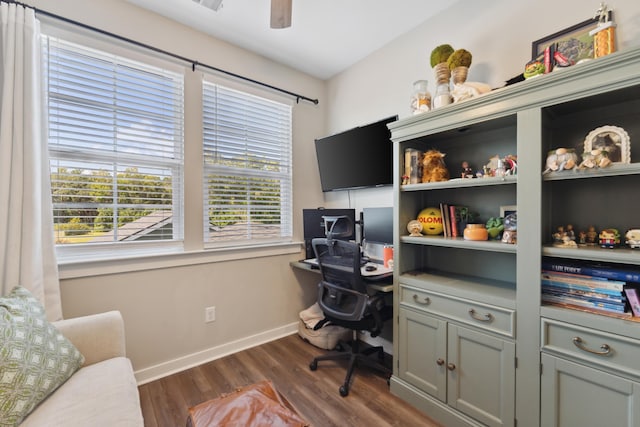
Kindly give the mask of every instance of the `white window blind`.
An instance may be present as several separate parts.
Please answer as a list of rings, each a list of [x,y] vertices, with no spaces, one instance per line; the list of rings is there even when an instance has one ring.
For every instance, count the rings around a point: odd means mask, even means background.
[[[49,124],[49,148],[56,241],[58,245],[111,243],[150,240],[182,240],[183,233],[183,76],[179,74],[52,37],[44,37],[42,46]]]
[[[204,181],[204,240],[216,246],[229,245],[246,245],[259,243],[291,241],[292,232],[292,200],[291,106],[208,82],[203,82]]]

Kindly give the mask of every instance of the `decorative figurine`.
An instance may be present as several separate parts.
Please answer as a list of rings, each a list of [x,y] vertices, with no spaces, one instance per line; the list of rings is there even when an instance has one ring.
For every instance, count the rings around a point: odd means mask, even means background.
[[[566,234],[564,227],[565,226],[558,226],[556,231],[553,235],[553,241],[554,245],[562,245],[564,241]]]
[[[475,178],[475,176],[472,169],[467,161],[463,161],[462,163],[462,167],[461,178]]]
[[[411,235],[409,236],[418,237],[422,236],[422,233],[423,227],[421,222],[417,220],[411,220],[407,225],[407,229]]]
[[[576,238],[575,233],[573,229],[573,225],[572,224],[568,224],[566,227],[566,236],[570,241],[574,241],[575,243]]]
[[[604,229],[600,232],[599,237],[599,243],[601,247],[606,248],[614,248],[618,246],[620,242],[620,235],[618,230],[614,228],[607,228],[609,229]]]
[[[504,225],[504,229],[501,241],[502,243],[515,244],[517,243],[517,213],[513,213],[506,216],[503,221]]]
[[[587,234],[585,231],[581,230],[578,235],[578,245],[586,245]]]
[[[580,164],[578,168],[581,169],[590,168],[588,169],[597,168],[603,168],[609,166],[612,162],[609,158],[609,154],[606,150],[598,149],[594,149],[589,152],[583,153],[583,160]]]
[[[578,246],[575,240],[576,239],[572,224],[568,224],[567,226],[558,226],[556,231],[553,235],[553,245],[557,247],[566,248],[575,248]]]
[[[640,248],[640,229],[635,228],[637,229],[631,229],[626,232],[625,237],[625,242],[631,249]]]
[[[546,161],[546,166],[543,174],[555,171],[571,170],[577,165],[578,161],[578,157],[574,149],[559,148],[549,152]]]
[[[594,226],[589,226],[587,231],[586,234],[586,244],[589,245],[595,245],[598,237],[598,234]]]

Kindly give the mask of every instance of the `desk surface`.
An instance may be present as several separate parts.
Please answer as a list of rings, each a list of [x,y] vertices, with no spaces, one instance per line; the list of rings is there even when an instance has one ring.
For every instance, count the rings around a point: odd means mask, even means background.
[[[365,266],[362,267],[362,275],[367,281],[367,285],[373,289],[382,292],[393,292],[393,284],[386,281],[392,277],[393,270],[384,267],[384,266],[375,264],[378,268],[374,271],[366,271]],[[293,261],[289,263],[292,267],[313,272],[320,275],[319,267],[310,260],[303,260],[301,261]],[[377,283],[377,281],[384,281],[381,283]]]

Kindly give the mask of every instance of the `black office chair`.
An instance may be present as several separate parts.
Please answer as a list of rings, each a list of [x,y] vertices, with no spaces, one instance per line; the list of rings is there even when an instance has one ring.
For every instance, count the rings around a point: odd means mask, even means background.
[[[338,218],[326,238],[314,238],[312,242],[322,277],[321,281],[318,285],[318,303],[326,317],[314,327],[317,329],[328,323],[345,327],[352,330],[352,340],[348,343],[340,342],[339,347],[344,351],[338,351],[314,358],[310,365],[312,371],[316,370],[319,361],[345,359],[349,360],[346,376],[343,385],[338,388],[341,396],[348,396],[351,379],[356,365],[364,365],[375,369],[390,377],[391,371],[383,364],[384,352],[382,346],[370,347],[361,351],[357,336],[357,331],[364,330],[369,332],[373,338],[382,331],[384,321],[392,317],[392,308],[385,304],[384,295],[379,293],[371,295],[367,292],[367,286],[361,274],[361,256],[360,247],[357,243],[335,239],[337,237],[350,235],[351,231],[344,219]],[[368,356],[377,353],[377,360]]]

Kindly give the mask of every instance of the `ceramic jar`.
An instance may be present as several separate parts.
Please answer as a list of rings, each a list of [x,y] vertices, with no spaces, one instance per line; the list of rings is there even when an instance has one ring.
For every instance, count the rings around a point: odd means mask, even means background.
[[[488,232],[484,224],[468,224],[464,230],[463,235],[465,240],[474,240],[478,241],[483,240],[488,240]]]

